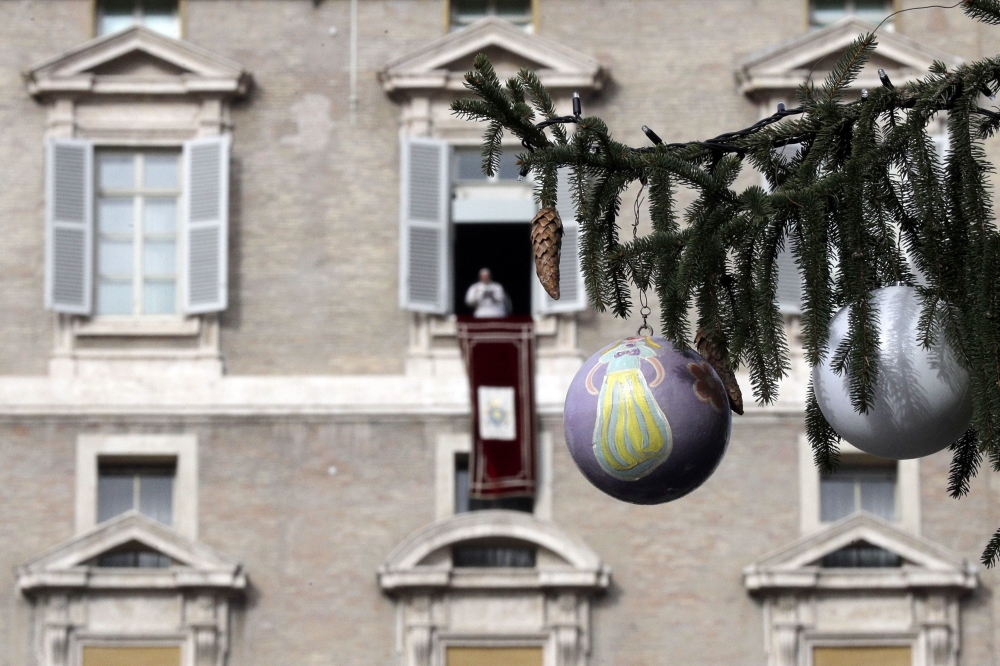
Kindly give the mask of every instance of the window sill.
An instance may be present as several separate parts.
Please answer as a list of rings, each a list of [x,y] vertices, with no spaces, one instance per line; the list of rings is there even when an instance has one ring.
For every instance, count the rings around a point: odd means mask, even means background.
[[[165,316],[98,316],[90,319],[77,319],[74,324],[74,332],[76,336],[89,337],[127,336],[184,337],[191,337],[199,335],[201,331],[201,317]]]
[[[456,338],[457,334],[456,319],[455,315],[429,315],[427,319],[428,330],[431,337]],[[558,317],[554,315],[534,315],[535,331],[536,336],[556,336],[558,329]]]

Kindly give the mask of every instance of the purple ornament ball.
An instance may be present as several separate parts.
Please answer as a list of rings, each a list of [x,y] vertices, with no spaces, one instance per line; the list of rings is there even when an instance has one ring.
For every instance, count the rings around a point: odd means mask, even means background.
[[[713,368],[692,349],[676,350],[672,342],[658,337],[629,337],[602,349],[585,362],[571,383],[564,408],[564,428],[567,445],[574,460],[586,478],[601,491],[620,500],[637,504],[657,504],[676,500],[702,485],[718,466],[728,446],[731,424],[731,414],[726,389]]]

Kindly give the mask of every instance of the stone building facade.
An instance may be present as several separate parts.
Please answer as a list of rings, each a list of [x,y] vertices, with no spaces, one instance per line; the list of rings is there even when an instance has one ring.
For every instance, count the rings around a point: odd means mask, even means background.
[[[0,666],[215,665],[637,666],[650,664],[812,666],[871,663],[941,666],[1000,663],[997,575],[974,564],[986,538],[1000,521],[994,477],[984,472],[962,502],[946,498],[948,455],[888,465],[854,453],[838,479],[820,479],[803,438],[804,364],[797,355],[778,404],[735,418],[729,451],[715,475],[693,495],[661,507],[620,504],[590,487],[573,466],[562,441],[562,397],[582,359],[637,326],[589,311],[568,252],[564,301],[546,301],[526,266],[504,279],[518,310],[536,315],[540,487],[531,511],[464,511],[457,489],[471,442],[468,391],[452,318],[470,261],[507,261],[487,249],[515,247],[534,209],[529,188],[505,172],[490,182],[467,169],[482,128],[456,119],[446,111],[476,53],[487,52],[503,74],[525,64],[536,69],[567,111],[573,91],[627,143],[644,144],[644,123],[668,141],[702,138],[751,124],[785,101],[812,70],[816,77],[871,20],[919,3],[785,0],[156,0],[6,0],[0,8]],[[894,16],[857,88],[877,86],[874,68],[883,67],[897,83],[920,75],[935,58],[953,64],[1000,52],[1000,30],[971,22],[957,10],[930,9]],[[462,547],[530,551],[529,567],[461,567],[454,555]],[[797,336],[796,286],[785,273],[782,295],[790,338]]]

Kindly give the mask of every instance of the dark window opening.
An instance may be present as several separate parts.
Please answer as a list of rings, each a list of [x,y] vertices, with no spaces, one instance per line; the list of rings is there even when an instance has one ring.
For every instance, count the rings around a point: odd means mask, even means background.
[[[454,546],[452,550],[453,566],[459,568],[533,568],[536,564],[536,549],[531,546],[508,543],[477,542]]]
[[[819,565],[824,568],[887,568],[898,567],[902,566],[902,560],[898,555],[880,547],[864,542],[855,542],[823,557]]]
[[[530,315],[533,269],[530,238],[530,220],[523,223],[463,223],[454,225],[454,313],[471,315],[474,310],[465,304],[465,294],[469,287],[478,281],[480,268],[490,268],[492,279],[502,285],[511,301],[512,315]]]
[[[91,564],[98,567],[107,568],[166,568],[172,565],[172,561],[169,557],[138,542],[131,542],[113,550],[103,553],[94,559]]]
[[[469,454],[455,454],[455,514],[473,511],[496,509],[502,509],[534,513],[534,497],[516,497],[493,499],[474,499],[469,497]]]

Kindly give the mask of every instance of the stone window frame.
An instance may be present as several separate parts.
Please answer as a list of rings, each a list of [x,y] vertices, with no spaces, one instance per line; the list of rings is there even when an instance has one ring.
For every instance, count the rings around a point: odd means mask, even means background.
[[[469,433],[449,433],[438,433],[435,439],[435,519],[444,519],[456,515],[455,496],[455,463],[456,455],[471,455],[472,437]],[[537,481],[537,490],[534,501],[534,509],[532,515],[541,520],[552,520],[552,473],[554,436],[551,429],[539,429],[537,441],[538,450]]]
[[[800,531],[803,536],[821,531],[832,523],[820,521],[820,492],[821,474],[814,462],[812,449],[805,434],[801,434],[798,439],[799,484],[800,488]],[[897,520],[893,523],[904,530],[916,535],[921,534],[920,477],[920,459],[898,461],[896,468],[896,510]],[[855,456],[863,455],[863,452],[846,442],[840,442],[841,455],[846,459]]]
[[[979,587],[977,565],[930,541],[870,515],[860,512],[805,536],[743,569],[745,589],[762,603],[765,647],[768,666],[813,666],[811,656],[813,647],[911,645],[914,666],[954,666],[961,649],[961,598]],[[825,556],[860,540],[900,556],[901,566],[872,568],[826,568],[819,564]],[[857,609],[873,603],[884,611],[879,614],[856,613]]]
[[[539,30],[540,10],[541,0],[530,0],[530,8],[529,12],[531,17],[530,21],[525,27],[526,31],[530,27],[529,33],[537,33]],[[454,0],[444,0],[444,33],[454,32],[452,24],[452,4]],[[495,15],[485,15],[489,17]],[[456,28],[460,30],[465,28]]]
[[[100,18],[99,13],[101,0],[90,0],[91,5],[92,27],[92,37],[96,38],[102,36],[99,33],[99,24]],[[186,32],[185,28],[186,24],[187,0],[177,0],[178,4],[178,18],[180,39],[186,38]]]
[[[140,514],[131,511],[93,527],[18,567],[17,588],[32,607],[34,638],[34,662],[41,666],[80,666],[84,646],[131,647],[160,645],[180,648],[183,666],[198,666],[226,664],[233,602],[245,594],[248,579],[241,565],[230,562],[213,549]],[[125,568],[96,566],[93,561],[101,555],[135,541],[169,557],[174,563],[166,568]],[[131,621],[125,620],[116,606],[124,602],[136,609]]]
[[[450,102],[465,93],[464,80],[465,68],[454,64],[469,59],[481,51],[494,50],[519,61],[536,63],[540,80],[550,89],[558,109],[570,110],[574,90],[585,96],[602,90],[608,72],[596,60],[556,41],[524,31],[497,17],[487,17],[462,30],[449,33],[386,64],[377,76],[386,95],[399,104],[400,138],[435,138],[459,146],[477,145],[481,140],[481,128],[452,116]],[[458,353],[454,316],[412,312],[410,316],[410,342],[406,360],[406,373],[412,375],[464,376],[465,371]],[[567,372],[574,374],[581,360],[577,340],[577,313],[536,316],[538,374]],[[444,2],[446,29],[450,15],[449,4]],[[514,72],[501,67],[499,74],[502,78]]]
[[[381,591],[394,599],[396,611],[396,650],[401,663],[411,666],[442,666],[447,646],[492,647],[543,647],[544,666],[586,666],[590,650],[590,599],[609,587],[612,573],[593,550],[581,540],[570,535],[551,522],[516,511],[493,510],[464,513],[431,523],[408,536],[392,551],[377,572]],[[450,552],[454,546],[487,538],[519,541],[536,547],[538,556],[535,568],[455,568]],[[507,613],[487,626],[470,626],[468,619],[489,609],[494,600],[506,606],[514,598],[533,609],[528,616]]]
[[[198,529],[198,444],[196,434],[166,435],[154,434],[100,435],[82,434],[77,437],[76,449],[75,492],[75,534],[81,534],[97,526],[97,509],[98,469],[102,456],[133,464],[141,464],[146,461],[161,461],[165,458],[173,458],[176,464],[173,491],[173,523],[171,527],[181,534],[193,540],[197,539]]]
[[[139,25],[116,33],[101,36],[69,49],[29,69],[24,76],[28,93],[46,109],[45,140],[83,139],[97,149],[182,149],[187,141],[229,136],[232,125],[231,102],[247,93],[253,78],[242,66],[192,44],[161,35]],[[108,374],[109,362],[115,363],[112,373],[147,376],[151,370],[162,370],[165,360],[173,373],[179,368],[215,377],[223,374],[217,312],[190,315],[84,316],[62,313],[53,316],[55,344],[50,362],[50,375]]]

